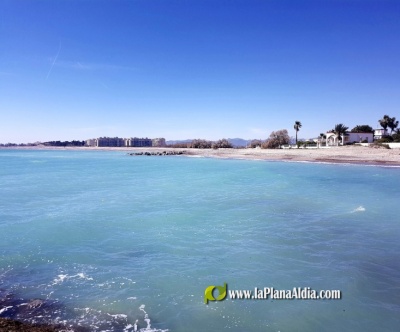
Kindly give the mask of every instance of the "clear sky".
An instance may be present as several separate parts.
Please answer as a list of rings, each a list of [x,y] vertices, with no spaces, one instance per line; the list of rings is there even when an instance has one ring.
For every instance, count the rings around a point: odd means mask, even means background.
[[[298,137],[309,138],[333,128],[337,122],[351,127],[362,123],[378,128],[378,120],[385,114],[400,118],[400,1],[326,0],[311,1],[293,0],[158,0],[68,1],[0,0],[0,143],[84,139],[102,136],[137,137],[163,137],[169,139],[203,138],[207,139],[232,138],[267,138],[272,130],[285,129],[294,137],[293,123],[298,119],[303,124]]]

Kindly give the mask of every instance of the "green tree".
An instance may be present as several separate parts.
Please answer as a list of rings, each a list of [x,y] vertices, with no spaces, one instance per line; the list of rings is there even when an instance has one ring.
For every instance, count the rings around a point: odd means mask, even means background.
[[[296,145],[297,143],[297,136],[298,132],[302,126],[301,122],[299,121],[295,121],[294,128],[296,132]]]
[[[390,118],[389,116],[388,126],[391,130],[391,134],[393,133],[393,129],[394,130],[398,127],[399,123],[398,119],[396,122],[396,117]]]
[[[319,136],[321,145],[323,144],[321,143],[324,143],[326,139],[326,134],[322,133],[321,132]]]
[[[343,124],[336,124],[334,129],[333,131],[336,135],[338,139],[338,144],[342,137],[342,135],[344,135],[349,128],[347,127]]]
[[[400,142],[400,133],[398,130],[397,133],[393,134],[392,137],[394,142]]]
[[[372,127],[368,125],[356,125],[351,131],[351,132],[356,133],[373,133],[374,131]]]
[[[261,147],[262,145],[262,141],[257,139],[255,139],[251,141],[250,144],[250,148],[252,148]]]
[[[215,142],[212,144],[212,148],[214,149],[223,148],[233,148],[233,145],[226,139],[222,139]]]
[[[190,148],[209,149],[212,147],[212,142],[210,141],[205,140],[201,139],[196,139],[192,141],[190,145]]]
[[[388,126],[389,123],[391,118],[387,115],[384,115],[382,119],[378,120],[381,127],[385,130],[387,130]]]
[[[269,138],[263,143],[262,148],[269,149],[274,149],[278,148],[282,145],[289,144],[290,140],[290,139],[287,129],[282,129],[284,130],[280,130],[271,133]]]

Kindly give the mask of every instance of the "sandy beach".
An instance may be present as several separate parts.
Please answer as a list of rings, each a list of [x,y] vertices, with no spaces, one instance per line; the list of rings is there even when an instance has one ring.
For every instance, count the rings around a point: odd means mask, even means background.
[[[349,163],[379,165],[393,165],[400,166],[400,149],[393,149],[377,148],[361,146],[345,146],[315,149],[316,148],[300,149],[216,149],[209,149],[153,148],[97,147],[57,147],[34,146],[30,147],[1,147],[2,150],[6,149],[53,150],[95,151],[102,151],[141,152],[145,152],[184,151],[187,156],[196,157],[224,158],[235,159],[288,161],[297,162],[316,162],[339,163]]]
[[[244,159],[257,160],[277,160],[298,162],[302,161],[313,162],[344,163],[350,163],[378,165],[400,165],[400,149],[392,149],[376,148],[357,146],[345,146],[343,147],[338,147],[315,149],[228,149],[210,150],[194,151],[190,150],[191,154],[209,157]]]

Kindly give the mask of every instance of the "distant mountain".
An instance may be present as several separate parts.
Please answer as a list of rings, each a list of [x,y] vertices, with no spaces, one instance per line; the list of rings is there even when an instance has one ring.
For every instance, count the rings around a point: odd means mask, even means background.
[[[235,147],[245,147],[253,140],[247,140],[239,138],[228,138],[228,141]]]
[[[184,140],[167,140],[166,143],[168,145],[179,144],[190,143],[194,140],[192,139],[188,139]]]
[[[227,140],[235,147],[245,147],[253,140],[247,140],[239,138],[228,138]],[[168,145],[179,144],[183,144],[190,143],[195,139],[187,139],[185,140],[170,140],[166,141],[166,144]]]

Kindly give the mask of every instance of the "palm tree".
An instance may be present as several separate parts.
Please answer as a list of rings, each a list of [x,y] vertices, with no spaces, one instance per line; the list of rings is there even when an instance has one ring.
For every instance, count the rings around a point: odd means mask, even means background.
[[[338,145],[342,134],[344,135],[349,128],[342,124],[336,124],[334,130],[333,130],[336,135],[338,140]]]
[[[391,119],[388,115],[384,115],[382,119],[379,120],[379,123],[382,128],[386,131],[388,127],[388,123],[389,124]]]
[[[325,139],[326,141],[326,134],[322,133],[320,133],[319,138],[320,146],[322,146],[322,142],[323,144]]]
[[[389,120],[387,126],[388,127],[391,129],[391,134],[393,133],[393,129],[394,130],[398,127],[399,123],[399,121],[396,121],[396,117],[390,118],[389,116]]]
[[[297,134],[300,129],[302,126],[301,122],[299,121],[295,121],[294,128],[296,132],[296,146],[297,144]]]

